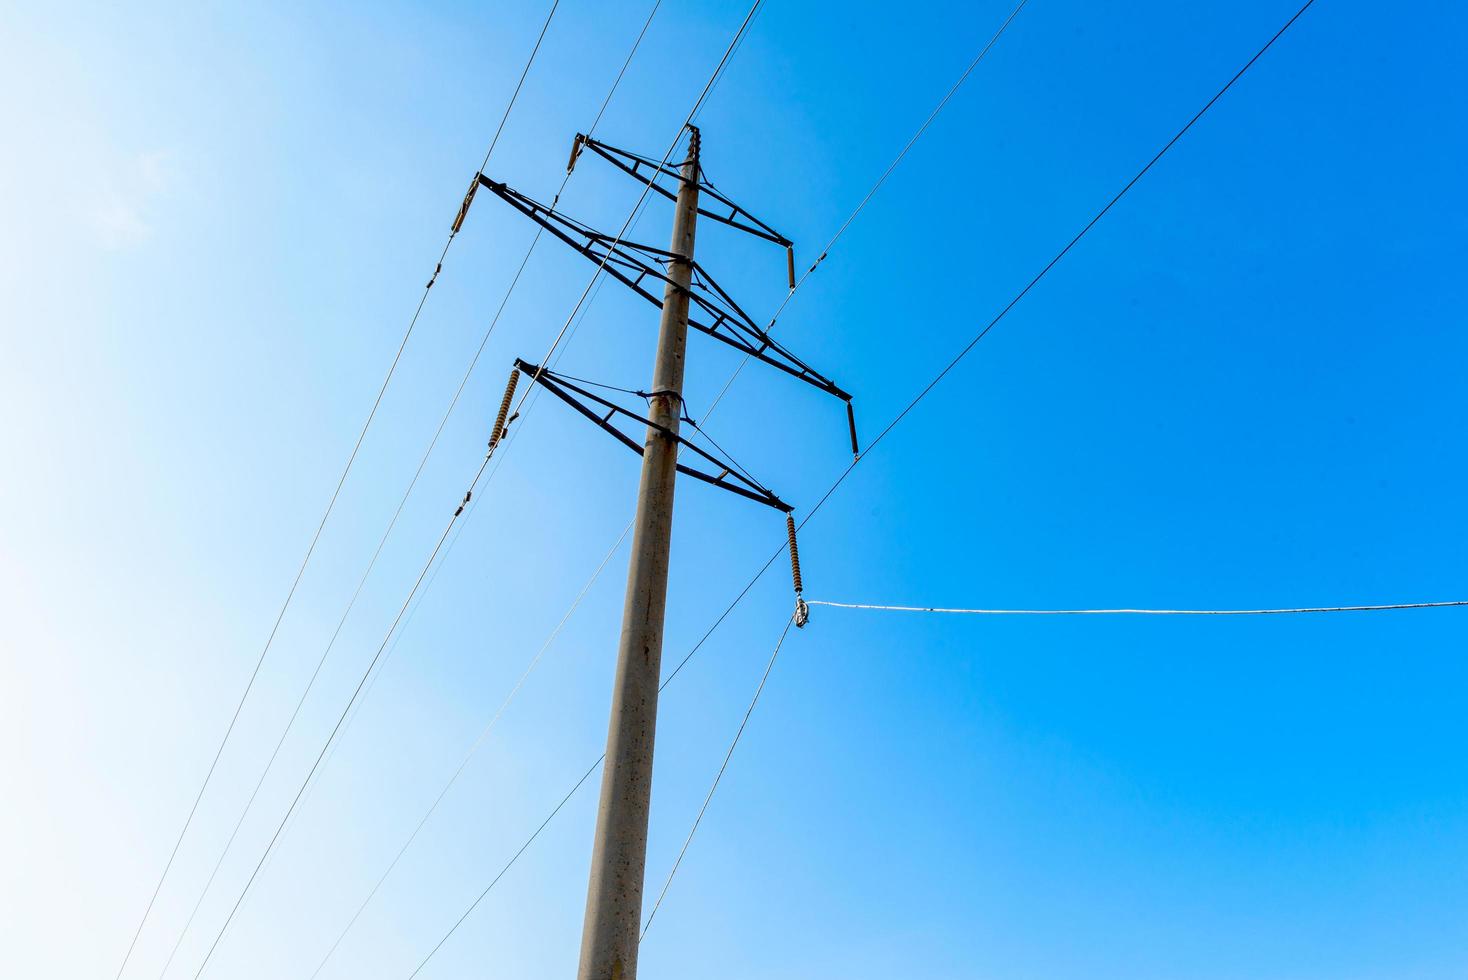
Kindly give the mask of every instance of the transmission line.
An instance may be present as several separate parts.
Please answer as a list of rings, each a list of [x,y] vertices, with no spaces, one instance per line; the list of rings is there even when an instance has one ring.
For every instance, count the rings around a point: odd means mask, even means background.
[[[859,610],[941,614],[994,615],[1120,615],[1223,616],[1312,614],[1440,608],[1468,606],[1468,600],[1342,606],[1242,609],[1155,609],[1133,608],[1055,609],[953,608],[865,604],[808,599],[807,605]]]
[[[978,332],[975,336],[879,433],[862,454],[853,460],[800,523],[801,528],[811,520],[852,471],[907,415],[973,348],[1005,316],[1111,209],[1274,44],[1315,1],[1307,0],[1285,23],[1145,165],[1096,214],[1016,295],[995,317]],[[669,683],[687,663],[723,620],[742,599],[785,549],[783,544],[761,568],[683,660],[677,666],[664,683]],[[663,889],[665,894],[688,846],[686,841]],[[1238,612],[1279,612],[1346,611],[1344,607],[1330,610],[1263,610]],[[689,835],[689,841],[703,815],[702,809]],[[728,762],[727,754],[719,773],[720,777]],[[1449,605],[1468,605],[1467,601]],[[662,900],[661,894],[652,911]],[[716,776],[713,789],[719,782]],[[705,799],[704,810],[709,805]],[[651,924],[651,914],[646,925]],[[1415,604],[1414,607],[1429,604]]]
[[[159,975],[162,980],[183,942],[284,744],[304,704],[376,565],[378,560],[452,415],[482,354],[523,274],[540,236],[538,231],[519,265],[458,386],[441,418],[368,563],[281,735],[238,819]],[[596,115],[588,132],[594,132],[642,41],[661,2],[656,0]],[[556,0],[542,27],[540,35],[512,96],[512,106],[519,93],[559,2]],[[508,110],[502,118],[480,167],[486,166],[508,119]],[[557,194],[557,199],[571,177],[569,170]],[[450,241],[457,235],[451,231]]]
[[[732,38],[658,165],[660,169],[666,165],[682,136],[706,100],[715,82],[739,45],[752,20],[761,7],[763,0],[755,0]],[[599,279],[602,272],[630,227],[637,212],[651,191],[652,183],[648,182],[644,187],[633,210],[613,241],[567,320],[555,337],[532,380],[538,379],[558,349],[577,311]],[[499,874],[432,949],[412,973],[410,979],[418,974],[499,880],[508,871],[560,809],[601,763],[601,758],[587,770],[578,783],[505,866]],[[523,406],[531,392],[521,395],[519,405]],[[538,390],[538,386],[531,384],[531,390]]]
[[[747,708],[704,800],[669,873],[644,923],[638,943],[644,940],[654,918],[666,895],[699,826],[718,787],[770,676],[773,667],[794,620],[788,618]]]
[[[461,506],[437,543],[433,551],[379,648],[362,677],[322,749],[293,800],[291,805],[280,823],[251,875],[210,947],[195,976],[196,980],[203,972],[224,934],[273,849],[285,826],[297,809],[302,795],[311,781],[346,718],[361,694],[365,683],[382,656],[383,652],[410,604],[422,585],[425,577],[433,564],[464,507]],[[576,320],[576,316],[586,302],[606,263],[604,259],[586,288],[578,299],[577,303],[561,328],[547,353],[547,360],[555,352]],[[702,104],[714,79],[727,62],[734,45],[761,3],[757,0],[746,17],[729,49],[725,52],[709,81],[705,86],[689,115],[690,119]],[[626,233],[651,188],[645,187],[642,193],[618,236],[618,242]],[[476,475],[465,498],[465,506],[472,498],[473,491],[477,489],[491,456],[487,456]],[[663,163],[671,156],[689,120],[685,119],[684,124],[664,155]],[[519,405],[524,406],[526,399],[522,395]],[[643,33],[647,30],[645,23]]]
[[[999,40],[1029,0],[1020,0],[995,32],[975,56],[886,168],[822,249],[818,256],[804,272],[786,294],[768,322],[766,329],[770,331],[793,297],[828,256],[831,250],[877,193]],[[747,356],[742,359],[711,404],[710,410],[720,402],[751,358]]]
[[[210,946],[194,976],[196,980],[202,975],[220,942],[284,829],[326,753],[360,694],[369,677],[442,548],[477,487],[493,455],[492,446],[480,466],[464,497],[464,501],[449,520],[373,657],[358,682],[349,701],[344,707],[285,814],[277,826],[269,842]]]
[[[939,373],[879,434],[868,446],[865,452],[847,466],[799,524],[803,528],[839,488],[850,473],[962,359],[1099,221],[1286,32],[1313,4],[1315,0],[1307,0],[1289,19],[1223,86],[1061,250]],[[753,588],[785,550],[786,542],[782,540],[781,544],[740,590],[688,652],[659,685],[660,692],[671,683]],[[586,772],[546,819],[470,906],[434,949],[438,949],[477,906],[602,762],[603,757]]]
[[[374,884],[372,888],[360,903],[311,975],[310,980],[319,975],[428,822],[486,740],[507,708],[595,583],[610,560],[619,549],[627,536],[625,531],[604,557],[562,617],[537,651],[513,687],[465,754],[457,767]]]
[[[242,711],[323,532],[375,417],[456,234],[451,232],[435,264],[435,271],[427,282],[342,471],[258,657],[206,773],[137,926],[115,976],[119,979],[123,974],[200,805]],[[481,168],[486,165],[495,148],[560,1],[554,0],[485,155]]]

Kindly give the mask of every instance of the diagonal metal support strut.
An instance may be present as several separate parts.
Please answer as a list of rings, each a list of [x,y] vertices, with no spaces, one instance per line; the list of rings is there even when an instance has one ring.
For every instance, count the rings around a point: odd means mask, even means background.
[[[572,168],[583,147],[592,151],[669,200],[676,200],[676,193],[658,183],[658,177],[666,177],[681,184],[685,179],[675,167],[636,153],[611,146],[583,134],[577,134],[571,157]],[[699,180],[700,196],[712,198],[728,209],[727,213],[699,207],[698,214],[789,249],[793,248],[793,242],[720,192],[704,179]]]
[[[584,388],[564,377],[518,358],[515,367],[532,382],[541,386],[638,454],[644,454],[643,444],[614,423],[613,419],[625,419],[632,426],[650,427],[677,442],[681,448],[694,454],[717,469],[715,473],[678,462],[676,468],[678,472],[786,513],[793,511],[792,507],[738,468],[731,460],[726,462],[712,455],[679,434]]]
[[[676,286],[664,268],[676,257],[669,251],[648,245],[618,240],[481,174],[476,182],[584,256],[652,304],[662,307],[661,291],[669,284]],[[688,320],[691,327],[848,403],[852,396],[810,366],[760,328],[699,263],[693,261],[694,283],[688,290],[690,304],[701,314]]]

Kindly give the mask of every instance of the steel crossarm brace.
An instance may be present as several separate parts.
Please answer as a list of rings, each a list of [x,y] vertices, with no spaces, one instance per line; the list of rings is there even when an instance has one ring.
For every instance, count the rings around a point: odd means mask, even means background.
[[[684,179],[678,169],[645,156],[611,146],[579,133],[576,137],[577,144],[588,148],[626,173],[641,181],[669,200],[676,200],[676,193],[658,183],[657,177],[664,176],[681,183]],[[698,214],[789,249],[793,247],[792,242],[717,190],[704,179],[699,182],[700,196],[712,198],[730,210],[727,214],[699,207]],[[578,148],[572,154],[580,153]]]
[[[719,472],[713,473],[698,469],[680,462],[675,466],[678,472],[771,507],[783,513],[790,513],[794,508],[755,481],[670,429],[649,421],[637,413],[618,405],[536,365],[517,359],[515,365],[521,373],[569,405],[640,456],[644,453],[644,446],[630,435],[614,425],[611,419],[619,417],[653,428],[676,441],[680,446],[717,468]],[[599,413],[586,403],[592,403],[606,411]]]
[[[672,252],[649,245],[620,241],[550,208],[505,185],[480,175],[480,184],[594,263],[655,306],[662,307],[662,297],[649,288],[646,280],[652,278],[666,285],[673,282],[662,267],[677,257]],[[690,303],[706,315],[701,318],[690,316],[688,325],[850,404],[851,395],[805,363],[758,326],[698,262],[694,263],[695,276],[704,288],[689,291]]]

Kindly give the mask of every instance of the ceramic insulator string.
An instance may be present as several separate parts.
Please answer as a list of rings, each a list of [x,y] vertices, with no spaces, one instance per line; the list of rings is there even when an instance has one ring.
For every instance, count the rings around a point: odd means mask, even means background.
[[[520,372],[518,368],[513,368],[502,401],[496,417],[489,442],[489,448],[493,450],[503,436],[512,400],[515,393]]]

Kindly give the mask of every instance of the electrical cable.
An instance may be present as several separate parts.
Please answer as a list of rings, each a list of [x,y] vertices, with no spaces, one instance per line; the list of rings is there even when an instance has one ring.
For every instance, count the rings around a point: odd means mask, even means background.
[[[665,881],[643,925],[638,943],[644,940],[697,831],[765,687],[777,658],[794,620],[788,618],[753,695],[705,798]]]
[[[463,502],[455,511],[434,547],[368,666],[359,680],[350,699],[339,715],[336,722],[265,849],[210,946],[194,976],[196,980],[202,975],[219,944],[280,836],[331,744],[361,693],[368,678],[387,646],[418,590],[427,576],[455,524],[464,511],[464,506],[469,502],[493,455],[493,450],[487,453],[465,495]]]
[[[456,408],[471,376],[523,274],[540,236],[538,231],[519,265],[502,299],[473,356],[430,441],[419,462],[415,473],[404,491],[388,524],[382,535],[370,560],[356,587],[354,592],[339,620],[334,632],[293,712],[232,831],[203,888],[159,975],[160,980],[163,978],[181,946],[241,828],[304,704],[323,666],[373,571],[387,541],[395,528],[406,504],[417,484],[449,420]],[[601,105],[593,121],[589,132],[594,132],[618,87],[650,24],[662,0],[656,0],[616,78]],[[508,112],[501,120],[480,169],[486,165],[501,134],[508,116]],[[531,56],[532,61],[550,23],[548,16]],[[525,79],[529,64],[527,63],[526,72],[523,71],[511,100],[517,97]],[[349,728],[357,713],[354,709],[342,734]],[[557,198],[564,189],[569,178],[568,172],[557,194]],[[439,565],[435,567],[433,578],[437,577]],[[332,746],[332,755],[340,741]],[[364,695],[370,694],[371,683]],[[373,684],[380,672],[373,675]],[[329,765],[330,755],[324,763]],[[491,480],[495,471],[490,471]],[[393,648],[398,644],[394,639]]]
[[[373,570],[380,555],[425,467],[465,389],[466,385],[486,346],[488,341],[520,279],[539,239],[541,233],[537,232],[518,268],[468,367],[419,463],[414,475],[404,492],[387,527],[380,539],[374,553],[337,625],[336,629],[316,667],[314,672],[272,754],[235,826],[233,831],[190,915],[189,919],[175,944],[164,967],[165,974],[177,952],[223,862],[266,778],[308,695],[356,602]],[[605,113],[648,29],[654,16],[661,5],[661,0],[655,1],[607,94],[601,104],[588,132],[593,132]],[[556,0],[547,16],[527,64],[518,81],[510,104],[512,108],[522,88],[530,67],[545,35],[559,2]],[[507,107],[480,167],[481,172],[488,162],[504,129],[510,111]],[[301,801],[299,794],[281,827],[277,829],[276,837],[272,839],[272,846],[279,837],[281,830],[299,808],[295,805]],[[354,694],[354,702],[349,702],[348,709],[351,713],[348,723],[357,716],[353,709],[361,691],[360,687]],[[313,785],[312,778],[322,761],[320,757],[312,770],[312,775],[308,775],[306,785]],[[562,183],[556,199],[565,188],[570,176],[568,171]],[[328,745],[333,753],[339,741],[329,740]],[[482,466],[475,478],[475,487],[483,473]],[[368,673],[375,681],[376,675],[370,666]],[[268,846],[265,858],[269,857],[274,851]],[[414,588],[415,593],[422,583],[421,578]],[[438,566],[435,566],[433,578],[437,577]],[[458,232],[456,231],[450,235],[450,243]],[[496,470],[490,473],[491,478],[498,467],[496,463]],[[261,866],[256,866],[257,875]],[[219,941],[216,936],[215,946]],[[235,908],[240,907],[237,901]]]
[[[892,429],[931,391],[992,327],[1002,319],[1140,179],[1279,39],[1315,1],[1307,0],[1294,14],[1246,63],[1101,210],[1001,311],[882,431],[862,456],[850,463],[799,524],[803,528],[839,488],[847,476]],[[660,693],[676,678],[786,549],[786,542],[783,538],[780,545],[735,596],[688,652],[659,685]],[[435,952],[468,916],[563,807],[603,760],[604,755],[577,783],[551,814],[471,905],[435,948]]]
[[[1027,4],[1028,0],[1020,0],[1001,24],[941,99],[822,249],[817,258],[804,272],[784,297],[767,324],[766,331],[773,329],[776,321],[794,296],[820,264],[828,257],[830,251],[889,178],[986,56],[999,40],[1016,17]],[[751,358],[747,355],[735,369],[711,404],[717,406]]]
[[[1123,608],[1069,609],[1016,609],[923,607],[848,603],[813,599],[807,599],[807,605],[847,609],[946,614],[991,615],[1169,615],[1192,616],[1280,615],[1399,610],[1468,606],[1468,600],[1462,600],[1371,605],[1354,605],[1319,607],[1241,609],[1157,609]]]
[[[551,645],[557,638],[627,536],[625,532],[607,553],[522,673],[510,692],[482,730],[455,770],[368,893],[358,906],[310,977],[314,980],[325,967],[356,923],[467,767],[473,757],[485,742],[499,720]]]
[[[265,660],[307,568],[392,379],[456,234],[451,232],[435,264],[435,270],[425,287],[359,433],[340,476],[256,662],[174,844],[116,974],[116,979],[122,976],[181,847],[255,683]],[[492,154],[560,1],[553,0],[552,6],[481,164],[481,170]]]
[[[415,978],[494,886],[513,865],[549,822],[601,763],[600,758],[586,773],[500,872],[418,965],[410,976]],[[666,165],[678,142],[707,97],[714,82],[729,60],[763,1],[755,0],[699,95],[674,140],[663,155],[660,166]],[[643,190],[634,209],[600,264],[567,321],[552,343],[541,363],[547,365],[557,350],[577,310],[599,278],[612,252],[621,241],[631,224],[637,210],[650,192],[649,184]],[[524,404],[529,392],[521,396],[520,405]]]

